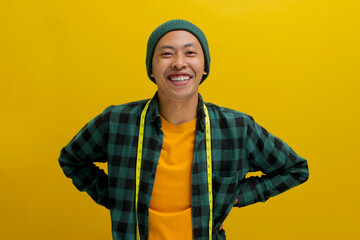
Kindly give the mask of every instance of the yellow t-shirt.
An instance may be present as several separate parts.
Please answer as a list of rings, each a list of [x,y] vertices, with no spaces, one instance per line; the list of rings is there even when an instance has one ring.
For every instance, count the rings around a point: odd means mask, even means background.
[[[194,147],[196,123],[196,119],[180,125],[173,125],[162,118],[163,144],[157,168],[155,180],[150,203],[149,214],[149,240],[183,240],[192,239],[191,201],[191,170],[194,151]]]

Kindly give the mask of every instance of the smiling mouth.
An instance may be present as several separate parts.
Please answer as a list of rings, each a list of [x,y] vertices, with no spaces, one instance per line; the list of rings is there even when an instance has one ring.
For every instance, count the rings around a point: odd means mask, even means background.
[[[181,76],[171,76],[167,78],[173,82],[184,82],[192,78],[192,77],[184,75],[179,75]]]

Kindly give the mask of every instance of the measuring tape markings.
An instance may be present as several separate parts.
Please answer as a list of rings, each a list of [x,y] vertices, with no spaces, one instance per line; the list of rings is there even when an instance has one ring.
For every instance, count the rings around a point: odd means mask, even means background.
[[[145,118],[148,107],[151,100],[151,98],[146,104],[141,114],[138,142],[137,156],[136,173],[136,192],[135,203],[136,223],[136,230],[137,240],[140,240],[139,228],[138,219],[138,213],[137,209],[138,201],[139,188],[140,180],[140,174],[141,170],[142,156],[143,143],[144,131]]]

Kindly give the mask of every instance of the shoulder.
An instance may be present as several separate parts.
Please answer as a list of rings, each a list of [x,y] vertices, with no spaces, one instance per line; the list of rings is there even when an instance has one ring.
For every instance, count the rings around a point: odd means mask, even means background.
[[[149,99],[144,99],[146,100],[141,100],[127,103],[118,105],[112,105],[104,109],[103,114],[109,115],[126,114],[133,115],[137,115],[142,111],[148,100]]]
[[[226,107],[222,107],[212,103],[205,103],[205,104],[209,111],[210,117],[216,119],[232,119],[241,121],[245,122],[254,121],[252,116],[249,115],[245,113],[232,109]]]
[[[140,101],[136,101],[118,105],[111,105],[104,109],[99,118],[98,121],[101,121],[102,123],[107,122],[119,123],[124,122],[122,123],[127,123],[136,119],[141,115],[142,110],[146,104],[147,100],[138,100]]]

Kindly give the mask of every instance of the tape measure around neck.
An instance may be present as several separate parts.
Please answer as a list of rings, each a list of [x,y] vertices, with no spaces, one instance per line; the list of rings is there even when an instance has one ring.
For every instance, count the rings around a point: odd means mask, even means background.
[[[212,217],[213,207],[212,184],[212,171],[211,148],[211,132],[210,121],[207,107],[206,107],[204,103],[205,118],[206,144],[206,150],[207,172],[208,191],[209,201],[209,208],[210,212],[209,221],[209,240],[212,240]],[[145,118],[148,107],[150,103],[151,98],[146,104],[141,114],[138,142],[137,156],[136,171],[136,192],[135,201],[136,223],[136,240],[140,240],[137,205],[138,205],[138,198],[139,192],[140,178],[142,158],[143,140],[144,134]]]
[[[209,219],[209,240],[212,240],[212,218],[213,206],[212,185],[212,169],[211,148],[211,133],[210,120],[208,110],[204,103],[205,116],[206,136],[206,148],[207,168],[207,174],[208,190],[210,214]]]

